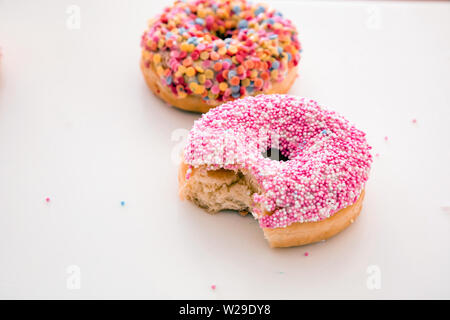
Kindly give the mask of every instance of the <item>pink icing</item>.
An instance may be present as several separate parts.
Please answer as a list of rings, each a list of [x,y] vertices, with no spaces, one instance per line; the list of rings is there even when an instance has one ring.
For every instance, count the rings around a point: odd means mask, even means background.
[[[229,102],[209,111],[196,121],[188,137],[188,142],[184,153],[186,163],[192,167],[205,166],[210,170],[222,168],[250,173],[254,176],[262,191],[253,195],[255,206],[253,214],[259,220],[261,227],[274,228],[288,226],[295,222],[319,221],[328,218],[336,212],[354,203],[359,196],[368,178],[372,157],[363,132],[357,129],[345,119],[336,113],[320,106],[313,100],[286,95],[259,95]],[[289,161],[278,161],[263,157],[262,153],[276,145],[283,156],[288,157]]]

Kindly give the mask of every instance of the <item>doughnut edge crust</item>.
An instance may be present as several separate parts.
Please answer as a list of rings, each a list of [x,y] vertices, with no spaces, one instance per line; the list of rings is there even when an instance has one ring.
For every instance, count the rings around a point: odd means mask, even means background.
[[[361,212],[363,200],[366,192],[363,190],[358,199],[354,204],[338,211],[332,216],[324,220],[316,222],[306,222],[302,223],[298,222],[294,223],[287,227],[283,228],[263,228],[265,238],[268,240],[269,244],[272,248],[279,247],[286,247],[299,246],[325,240],[341,232],[354,222]]]

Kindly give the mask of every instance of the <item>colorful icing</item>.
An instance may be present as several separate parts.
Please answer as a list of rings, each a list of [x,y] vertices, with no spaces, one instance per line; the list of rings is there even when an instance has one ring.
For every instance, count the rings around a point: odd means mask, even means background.
[[[300,44],[297,38],[297,31],[290,20],[283,18],[281,13],[260,4],[251,4],[244,0],[231,1],[227,0],[189,0],[185,1],[177,1],[150,23],[149,28],[141,37],[142,57],[146,68],[153,68],[175,95],[182,97],[189,95],[196,95],[211,105],[264,91],[271,87],[272,82],[282,82],[290,69],[294,68],[300,60]]]
[[[225,103],[211,110],[194,123],[193,128],[190,132],[184,154],[185,161],[190,167],[189,174],[198,166],[206,166],[208,170],[216,170],[222,168],[249,173],[254,177],[263,192],[253,194],[254,208],[252,213],[259,220],[261,227],[274,228],[288,226],[295,222],[319,221],[328,218],[336,212],[354,203],[359,196],[368,178],[372,159],[370,152],[371,147],[367,144],[364,133],[357,129],[341,116],[318,105],[315,101],[287,95],[260,95]],[[290,160],[278,161],[264,157],[262,153],[277,144],[282,155]]]

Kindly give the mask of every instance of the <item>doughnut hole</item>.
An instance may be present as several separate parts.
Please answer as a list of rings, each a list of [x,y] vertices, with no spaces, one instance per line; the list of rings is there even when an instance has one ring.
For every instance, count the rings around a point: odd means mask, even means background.
[[[273,148],[269,148],[264,152],[262,153],[263,157],[268,158],[272,160],[279,161],[288,161],[289,159],[281,150],[271,147]]]
[[[219,31],[214,31],[213,34],[218,38],[222,40],[225,40],[229,38],[232,38],[235,33],[236,28],[231,28],[227,30],[226,29],[224,33],[220,33]]]

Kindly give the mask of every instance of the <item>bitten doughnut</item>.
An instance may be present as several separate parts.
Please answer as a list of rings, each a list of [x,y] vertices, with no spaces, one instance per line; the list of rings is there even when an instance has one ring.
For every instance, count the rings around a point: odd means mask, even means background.
[[[149,27],[142,36],[141,45],[142,49],[141,68],[147,84],[154,93],[171,105],[186,110],[197,112],[205,112],[219,104],[249,95],[256,95],[262,93],[287,93],[296,78],[301,49],[296,30],[291,21],[283,17],[281,13],[264,5],[250,3],[244,0],[231,1],[227,0],[187,0],[177,1],[149,23]]]
[[[301,245],[326,239],[340,232],[355,220],[360,213],[364,196],[364,187],[369,175],[372,157],[364,134],[335,112],[322,107],[312,100],[286,95],[273,94],[249,97],[225,103],[203,115],[194,125],[188,136],[179,173],[179,189],[181,197],[188,199],[212,213],[227,209],[236,210],[242,213],[250,211],[258,221],[271,247],[285,247]],[[280,161],[266,157],[262,153],[271,148],[277,148],[281,152]]]

